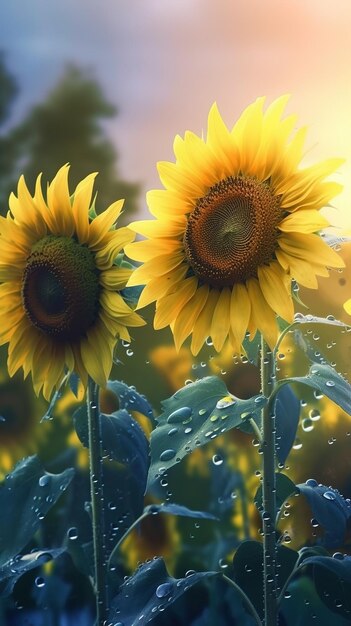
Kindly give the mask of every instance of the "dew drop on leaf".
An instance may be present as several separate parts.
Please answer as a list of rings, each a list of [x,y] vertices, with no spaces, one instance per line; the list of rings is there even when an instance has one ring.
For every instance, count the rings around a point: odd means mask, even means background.
[[[179,423],[186,419],[190,418],[192,414],[192,409],[189,407],[181,407],[173,412],[168,416],[167,421],[169,423]]]
[[[163,461],[168,461],[172,459],[176,455],[176,451],[173,449],[165,449],[160,455],[160,460]]]
[[[236,403],[236,399],[232,396],[228,395],[229,396],[226,396],[217,401],[216,406],[217,409],[222,409],[233,405]]]

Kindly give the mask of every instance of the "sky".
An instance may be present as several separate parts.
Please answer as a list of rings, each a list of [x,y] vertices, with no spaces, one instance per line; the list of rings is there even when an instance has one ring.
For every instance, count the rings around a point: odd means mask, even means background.
[[[173,160],[173,137],[189,129],[200,134],[206,127],[208,110],[215,100],[228,126],[232,125],[244,107],[259,96],[266,95],[268,102],[285,92],[292,95],[286,111],[298,113],[299,125],[309,125],[306,161],[311,162],[332,156],[346,157],[347,161],[336,177],[346,186],[344,192],[334,202],[351,226],[351,39],[350,35],[351,3],[347,0],[245,0],[98,0],[2,0],[0,10],[0,48],[5,52],[7,65],[19,83],[20,92],[13,114],[13,123],[22,117],[29,107],[41,101],[54,86],[68,61],[90,69],[100,83],[108,99],[119,107],[119,115],[107,125],[108,131],[120,154],[120,172],[128,180],[141,182],[144,190],[160,186],[155,165],[158,160]],[[145,201],[143,196],[140,201],[140,211],[145,213]]]

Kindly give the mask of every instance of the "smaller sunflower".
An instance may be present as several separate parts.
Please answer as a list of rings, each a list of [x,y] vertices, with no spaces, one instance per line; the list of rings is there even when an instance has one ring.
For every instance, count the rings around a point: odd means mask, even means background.
[[[113,351],[118,337],[130,341],[127,326],[139,326],[144,323],[120,295],[133,271],[120,260],[122,247],[134,239],[134,233],[127,228],[115,229],[114,225],[122,209],[123,200],[117,201],[102,213],[92,218],[92,194],[95,174],[91,174],[79,183],[72,196],[69,191],[68,182],[69,166],[65,165],[60,169],[47,190],[47,200],[43,196],[40,175],[37,179],[34,196],[30,194],[22,176],[18,184],[18,196],[10,195],[10,210],[6,218],[0,217],[0,344],[8,343],[8,369],[11,377],[22,366],[25,378],[31,371],[34,389],[37,395],[42,391],[45,398],[49,399],[53,391],[59,387],[65,373],[75,371],[85,387],[89,376],[103,388],[111,371]]]
[[[269,345],[274,347],[279,333],[277,315],[291,323],[294,313],[291,291],[292,278],[307,288],[317,289],[317,276],[328,276],[328,268],[343,268],[343,260],[321,238],[319,231],[330,224],[319,212],[343,188],[327,178],[344,160],[332,159],[304,169],[298,166],[303,154],[305,129],[300,129],[291,137],[296,121],[294,114],[281,119],[287,100],[286,95],[273,102],[264,113],[263,108],[264,98],[260,98],[246,109],[232,129],[226,127],[215,104],[209,112],[207,138],[203,139],[188,131],[183,138],[177,136],[174,141],[175,163],[158,162],[159,175],[165,189],[149,191],[148,198],[150,211],[156,219],[131,223],[130,228],[149,239],[127,245],[126,252],[129,257],[143,263],[130,279],[129,285],[146,284],[140,298],[139,308],[156,300],[155,329],[171,326],[177,348],[192,334],[191,349],[196,356],[207,337],[211,336],[215,350],[220,352],[228,335],[235,353],[242,352],[242,342],[248,330],[252,336],[259,330]]]

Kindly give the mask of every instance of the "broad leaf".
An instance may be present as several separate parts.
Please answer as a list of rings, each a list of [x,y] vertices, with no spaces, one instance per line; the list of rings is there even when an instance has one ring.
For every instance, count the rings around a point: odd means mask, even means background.
[[[219,572],[206,572],[194,573],[184,578],[176,579],[168,575],[163,559],[157,558],[151,562],[143,564],[121,587],[119,593],[112,602],[109,614],[109,621],[114,624],[121,623],[125,626],[144,626],[177,600],[189,589],[197,583],[206,579],[220,576]]]
[[[0,568],[0,596],[4,597],[10,595],[17,580],[24,574],[33,569],[41,566],[45,563],[60,556],[64,551],[64,549],[58,549],[33,552],[29,554],[18,556],[8,562]]]
[[[311,366],[307,375],[303,377],[296,377],[283,379],[279,381],[278,385],[279,391],[285,384],[296,383],[301,383],[319,391],[333,401],[346,412],[351,414],[351,385],[329,365],[325,364],[319,364],[315,363]]]
[[[218,520],[218,517],[210,513],[203,511],[198,511],[190,509],[188,507],[174,503],[165,503],[158,505],[154,504],[146,506],[144,509],[144,514],[154,514],[165,513],[174,515],[179,516],[200,519]]]
[[[299,492],[299,490],[295,484],[285,474],[281,473],[276,473],[276,505],[278,514],[284,503],[289,497]],[[257,491],[255,496],[254,501],[260,513],[263,509],[262,486],[261,484]]]
[[[109,380],[107,384],[107,389],[111,390],[118,398],[119,404],[119,409],[125,409],[130,412],[133,411],[138,411],[153,421],[153,411],[152,407],[146,398],[146,397],[138,393],[135,388],[128,385],[121,381]]]
[[[14,558],[26,545],[31,539],[39,527],[42,520],[61,495],[73,478],[74,471],[71,467],[60,474],[51,474],[45,471],[36,455],[22,460],[6,478],[0,487],[0,537],[0,567],[4,566],[9,560]]]
[[[100,413],[101,426],[102,444],[103,452],[110,458],[128,466],[133,474],[139,482],[141,491],[145,488],[146,480],[149,464],[149,446],[148,441],[142,429],[126,410],[122,409],[110,414]],[[83,406],[74,413],[74,423],[77,434],[84,446],[89,447],[88,420],[86,407]]]
[[[345,500],[341,494],[335,489],[318,484],[316,480],[310,479],[305,483],[296,485],[300,492],[306,497],[311,508],[315,519],[324,530],[323,544],[327,547],[332,548],[341,545],[344,541],[347,525],[351,517],[351,506],[350,501]]]
[[[300,413],[300,402],[289,385],[284,385],[278,392],[275,401],[276,431],[276,444],[277,456],[280,463],[284,464],[294,443],[298,426]]]
[[[351,557],[337,553],[334,558],[329,556],[315,556],[306,558],[296,570],[296,574],[308,575],[312,578],[321,601],[334,613],[339,615],[351,621]]]
[[[203,445],[232,428],[239,427],[242,422],[258,412],[267,401],[263,396],[257,396],[244,401],[230,395],[223,381],[214,376],[205,378],[185,386],[168,399],[162,403],[163,412],[158,418],[158,425],[151,435],[151,463],[148,480],[149,485],[196,448]]]
[[[234,580],[238,585],[247,595],[261,618],[263,618],[263,545],[256,541],[249,540],[242,543],[237,550],[234,556],[233,562],[234,574]],[[277,546],[277,587],[282,588],[293,570],[298,558],[298,553],[284,546]]]

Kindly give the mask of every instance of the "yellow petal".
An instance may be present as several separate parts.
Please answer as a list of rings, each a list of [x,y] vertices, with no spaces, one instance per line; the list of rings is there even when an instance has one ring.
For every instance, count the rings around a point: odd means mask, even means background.
[[[137,307],[139,309],[164,296],[170,290],[174,291],[173,287],[183,280],[188,270],[187,265],[183,264],[165,274],[150,280],[143,290],[140,296]]]
[[[344,262],[338,254],[322,240],[320,236],[312,234],[289,233],[289,235],[283,235],[278,238],[279,247],[287,254],[315,264],[325,265],[331,267],[341,268],[345,266]]]
[[[182,237],[186,229],[187,224],[187,220],[185,216],[180,216],[172,218],[172,220],[166,219],[135,221],[128,225],[130,229],[148,238],[167,238]]]
[[[228,335],[230,324],[230,310],[231,290],[228,288],[223,288],[219,296],[213,316],[211,326],[211,337],[215,348],[217,352],[220,352]]]
[[[136,242],[133,248],[133,259],[140,262],[146,262],[164,254],[174,254],[181,251],[183,248],[183,241],[176,239],[148,239],[140,242]],[[128,256],[128,247],[125,252]]]
[[[177,216],[181,216],[191,211],[193,206],[193,202],[185,198],[181,195],[167,189],[165,190],[152,190],[146,193],[146,200],[151,214],[160,219],[166,219],[169,217],[172,219]]]
[[[115,223],[121,212],[125,200],[118,200],[111,205],[104,211],[92,220],[90,224],[89,231],[89,247],[93,248],[96,247],[105,235],[112,227]]]
[[[119,267],[114,266],[110,268],[101,272],[99,276],[99,281],[102,286],[109,290],[118,290],[124,289],[129,279],[132,274],[133,268]]]
[[[191,344],[191,352],[196,356],[207,338],[211,333],[211,324],[215,308],[217,304],[220,292],[218,290],[210,289],[207,300],[194,326]]]
[[[103,246],[95,252],[95,260],[97,267],[101,270],[105,270],[111,268],[117,256],[122,249],[134,239],[134,233],[126,227],[109,233],[107,239]],[[100,243],[95,245],[102,245],[103,241],[100,241]],[[94,250],[94,245],[92,248],[89,244],[90,249]]]
[[[294,309],[292,299],[290,292],[291,284],[291,280],[278,263],[273,262],[269,265],[265,265],[258,268],[258,276],[260,287],[264,297],[270,306],[280,317],[289,322],[292,322],[294,314]]]
[[[329,221],[321,215],[319,211],[311,209],[304,210],[301,210],[291,214],[284,218],[277,228],[283,232],[292,232],[313,233],[326,227],[329,226]]]
[[[69,166],[66,165],[60,168],[47,190],[47,204],[52,217],[52,222],[54,226],[53,234],[71,237],[75,230],[75,224],[70,199],[70,195],[68,185],[68,178]]]
[[[184,260],[184,252],[161,255],[145,263],[140,267],[136,268],[129,280],[127,286],[136,286],[145,284],[150,280],[159,276],[161,276],[169,272],[179,266]],[[134,246],[137,244],[131,244],[125,247],[125,252],[132,260],[134,253]]]
[[[245,285],[239,283],[233,286],[231,297],[230,314],[230,323],[232,332],[235,338],[235,345],[241,345],[245,337],[245,333],[247,332],[250,318],[251,304]]]
[[[351,315],[351,299],[348,299],[344,304],[343,306],[346,312],[350,315]]]
[[[251,303],[251,313],[254,323],[261,333],[271,349],[273,349],[278,339],[278,329],[276,321],[276,316],[274,312],[267,302],[262,293],[258,280],[254,278],[248,280],[246,284]]]
[[[182,309],[195,292],[198,284],[198,280],[195,276],[184,280],[175,293],[167,295],[158,300],[154,320],[154,328],[157,330],[169,325],[177,316]]]
[[[172,330],[177,351],[178,351],[185,340],[191,333],[193,329],[198,317],[202,310],[207,300],[209,291],[209,287],[205,285],[199,288],[185,305],[178,315],[173,326]]]
[[[239,155],[238,148],[234,140],[232,135],[226,126],[221,116],[216,103],[211,106],[208,118],[207,139],[207,144],[212,151],[216,159],[214,166],[214,172],[217,176],[217,181],[238,171],[239,167]]]
[[[206,187],[197,183],[191,176],[191,174],[185,171],[178,165],[174,163],[163,161],[165,162],[158,162],[157,167],[160,179],[165,188],[176,191],[178,193],[182,196],[194,198],[202,197]]]
[[[79,243],[86,243],[89,238],[89,208],[91,204],[92,193],[95,180],[97,173],[92,173],[80,182],[76,188],[73,196],[72,213],[74,217],[76,233]]]

